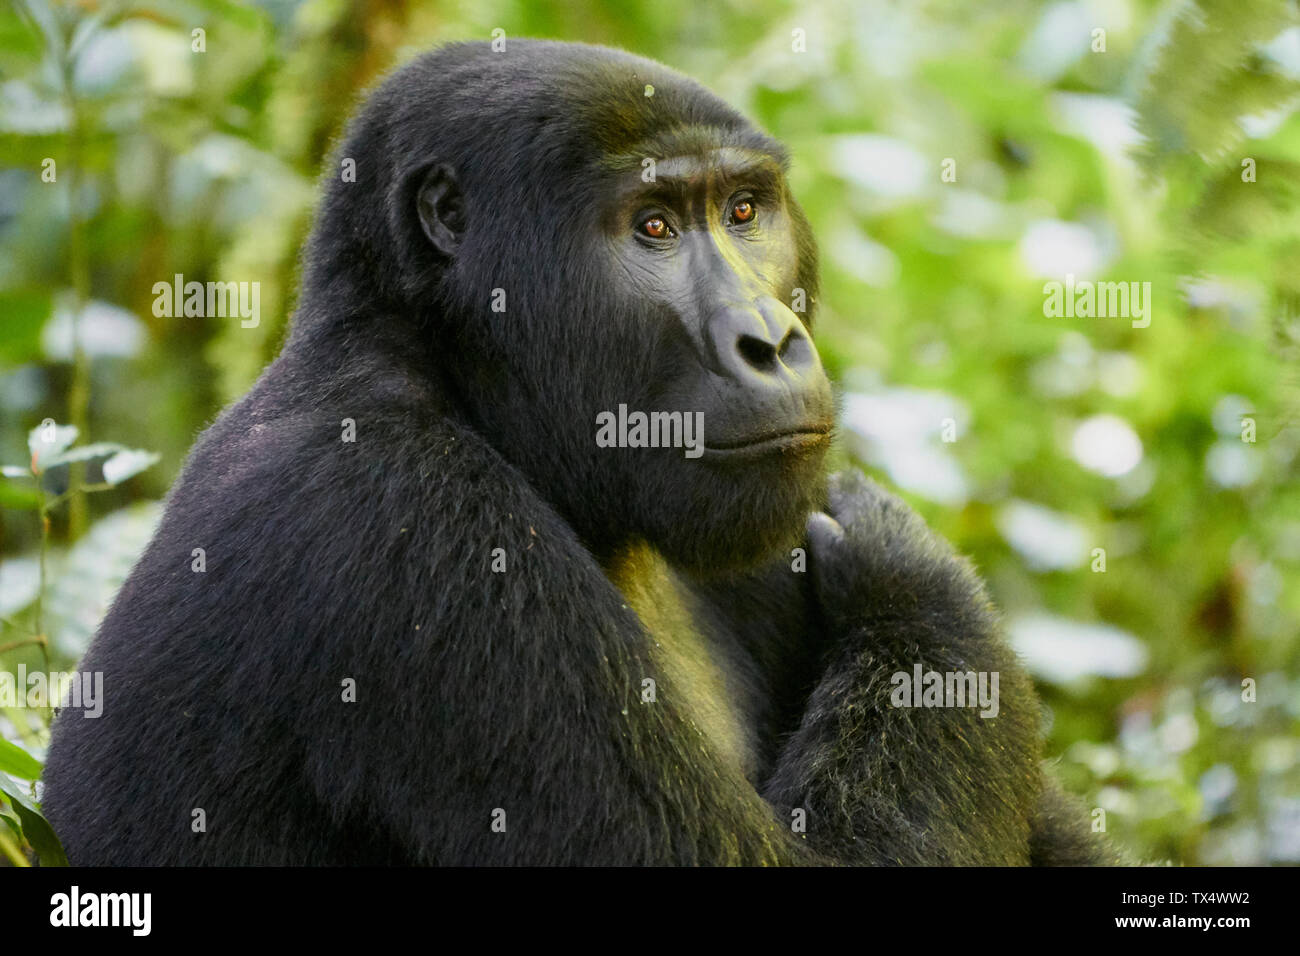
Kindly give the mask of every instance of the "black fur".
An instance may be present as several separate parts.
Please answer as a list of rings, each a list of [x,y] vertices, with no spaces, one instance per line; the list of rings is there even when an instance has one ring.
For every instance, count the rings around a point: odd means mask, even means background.
[[[627,247],[605,196],[640,156],[704,155],[726,145],[786,162],[780,147],[699,86],[653,62],[595,47],[511,40],[505,53],[457,44],[420,58],[386,81],[353,123],[338,155],[357,160],[356,183],[328,174],[290,342],[250,392],[202,435],[170,496],[162,525],[112,607],[81,667],[105,673],[105,716],[60,715],[47,765],[45,807],[75,864],[1068,863],[1110,859],[1081,821],[1072,830],[1039,768],[1038,701],[997,629],[978,578],[901,503],[857,475],[823,478],[821,448],[735,463],[684,459],[680,449],[596,449],[592,416],[597,409],[686,407],[698,397],[716,420],[754,424],[778,413],[814,420],[827,406],[816,354],[763,404],[709,364],[702,342],[726,303],[691,304],[722,279],[785,302],[796,285],[816,302],[816,250],[805,219],[782,185],[758,205],[767,229],[735,244],[756,265],[694,281],[667,254]],[[914,666],[1001,673],[1001,713],[985,720],[970,709],[893,708],[889,675]],[[422,185],[447,170],[464,198],[432,226],[418,215]],[[790,549],[804,541],[812,554],[807,574],[792,571]],[[206,573],[191,571],[192,549],[206,549]],[[343,679],[357,680],[357,702],[341,700]],[[343,419],[356,421],[356,443],[340,441]],[[505,549],[507,571],[493,572],[493,549]],[[206,832],[192,832],[193,809],[205,810]],[[496,288],[507,292],[506,312],[489,307]],[[791,831],[796,808],[806,812],[806,833]],[[790,333],[806,337],[810,313]],[[742,307],[732,321],[759,321]]]

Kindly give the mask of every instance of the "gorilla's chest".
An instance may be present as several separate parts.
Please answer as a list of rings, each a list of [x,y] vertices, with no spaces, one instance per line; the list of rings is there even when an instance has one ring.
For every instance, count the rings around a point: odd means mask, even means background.
[[[645,705],[667,707],[671,716],[695,728],[718,759],[730,764],[752,781],[758,773],[759,755],[756,713],[760,702],[751,699],[754,684],[746,677],[750,666],[732,635],[715,632],[700,613],[693,596],[678,584],[664,560],[648,547],[621,557],[609,570],[609,575],[640,619],[646,632],[649,656],[656,671],[655,700]]]

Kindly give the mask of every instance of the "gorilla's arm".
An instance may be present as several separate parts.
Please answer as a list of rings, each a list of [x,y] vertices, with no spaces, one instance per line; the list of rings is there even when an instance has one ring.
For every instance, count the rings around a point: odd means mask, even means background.
[[[810,624],[798,638],[820,648],[819,674],[762,790],[783,815],[798,807],[807,811],[808,842],[815,849],[846,863],[995,864],[1108,862],[1110,853],[1053,786],[1044,791],[1039,763],[1039,711],[1031,683],[997,633],[995,615],[974,572],[903,503],[857,473],[838,476],[832,483],[830,514],[810,521]],[[924,670],[998,673],[1000,705],[996,717],[980,717],[980,707],[895,707],[891,702],[894,673],[912,675],[917,664]],[[759,660],[796,653],[785,636],[760,632]],[[763,575],[762,591],[790,593],[788,562]],[[773,686],[778,714],[789,709],[790,691]],[[810,664],[796,656],[794,670],[806,682]],[[769,663],[770,674],[790,673]]]
[[[1038,802],[1031,830],[1030,859],[1033,866],[1111,866],[1132,865],[1131,861],[1110,841],[1092,830],[1088,813],[1079,798],[1065,792],[1056,781],[1045,775],[1043,790]]]
[[[1101,861],[1063,800],[1040,806],[1039,714],[1032,686],[996,633],[993,614],[975,575],[902,503],[858,475],[834,483],[830,511],[843,529],[813,530],[811,574],[794,576],[817,603],[810,622],[802,602],[787,602],[781,621],[802,610],[819,650],[797,626],[785,632],[784,644],[757,651],[762,664],[787,664],[773,690],[774,720],[811,686],[798,727],[783,743],[760,793],[723,759],[668,693],[648,706],[641,696],[643,677],[664,683],[639,620],[563,520],[490,448],[465,432],[422,436],[420,453],[404,450],[397,434],[385,439],[394,456],[419,462],[369,490],[411,503],[398,529],[367,528],[363,541],[386,540],[405,555],[386,554],[384,566],[411,569],[410,578],[376,590],[407,596],[409,602],[352,601],[348,620],[332,620],[324,633],[352,634],[363,696],[357,705],[339,705],[326,693],[304,716],[304,730],[329,736],[337,763],[319,768],[318,795],[348,819],[372,807],[391,843],[413,850],[412,863],[799,863],[1008,864]],[[997,717],[980,718],[978,708],[896,708],[890,703],[891,676],[918,663],[927,670],[998,672],[1000,697]],[[392,727],[392,700],[401,701],[403,727],[438,727],[428,738]],[[791,810],[807,811],[806,839],[790,832]],[[412,633],[410,644],[385,647],[384,635]],[[506,571],[491,572],[494,548],[504,549]],[[504,811],[504,833],[491,827],[497,810]],[[337,767],[352,768],[340,790]]]
[[[499,456],[472,432],[442,423],[385,422],[358,414],[358,448],[331,446],[315,457],[313,484],[335,489],[328,498],[295,498],[313,513],[328,501],[329,514],[304,515],[301,528],[329,536],[295,543],[320,557],[312,590],[283,587],[289,619],[311,619],[312,633],[296,666],[307,672],[285,689],[299,695],[290,710],[308,751],[319,755],[307,774],[314,797],[338,820],[366,819],[386,845],[404,848],[400,862],[454,864],[794,864],[812,857],[738,771],[721,761],[667,692],[651,705],[642,700],[642,679],[661,680],[640,622],[565,521]],[[341,703],[337,689],[345,676],[357,679],[357,703]],[[271,549],[249,559],[274,561]]]

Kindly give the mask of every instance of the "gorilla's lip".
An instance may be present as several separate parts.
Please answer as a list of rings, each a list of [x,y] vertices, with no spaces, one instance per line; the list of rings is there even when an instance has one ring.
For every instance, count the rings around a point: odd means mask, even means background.
[[[828,441],[831,429],[829,424],[816,424],[769,432],[740,439],[704,444],[704,451],[714,456],[747,456],[779,451],[788,451],[811,447]]]

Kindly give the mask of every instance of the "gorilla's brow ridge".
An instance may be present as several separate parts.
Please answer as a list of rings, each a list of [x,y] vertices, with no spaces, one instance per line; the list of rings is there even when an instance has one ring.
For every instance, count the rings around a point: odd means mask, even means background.
[[[704,157],[690,156],[667,156],[658,161],[658,168],[655,180],[646,184],[638,178],[624,183],[618,191],[623,198],[640,197],[658,198],[666,201],[684,201],[690,191],[701,183],[701,174],[711,184],[720,184],[724,190],[746,185],[765,195],[778,192],[784,171],[775,158],[765,153],[725,149],[716,151]],[[679,175],[671,169],[674,160],[684,159],[693,160],[698,158],[704,160],[701,164],[692,166]]]
[[[752,128],[740,129],[693,125],[675,128],[638,141],[628,147],[608,154],[602,165],[615,172],[641,168],[644,158],[652,158],[659,162],[676,157],[697,156],[702,158],[719,151],[732,149],[770,158],[783,173],[789,169],[789,155],[780,143]]]

